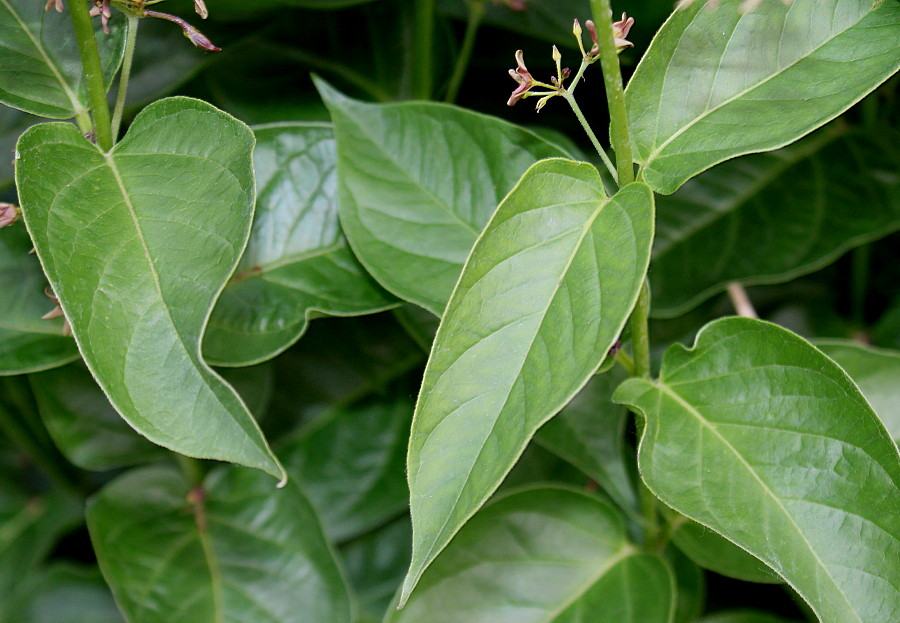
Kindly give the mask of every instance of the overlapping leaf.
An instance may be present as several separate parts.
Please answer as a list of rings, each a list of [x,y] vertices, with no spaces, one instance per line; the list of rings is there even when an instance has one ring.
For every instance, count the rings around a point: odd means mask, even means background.
[[[148,106],[134,121],[127,136],[107,155],[83,138],[73,125],[63,123],[35,125],[20,138],[17,181],[25,219],[44,269],[70,323],[83,358],[116,409],[134,428],[156,443],[191,456],[227,460],[263,469],[280,478],[283,472],[246,407],[236,392],[206,365],[200,355],[200,342],[212,305],[236,265],[248,237],[253,210],[252,134],[245,125],[201,101],[174,97]]]
[[[317,313],[346,316],[370,313],[394,305],[396,300],[379,287],[358,263],[347,245],[338,223],[335,145],[331,128],[321,124],[280,124],[256,128],[257,145],[253,156],[259,191],[251,238],[234,277],[223,292],[212,315],[204,341],[204,354],[208,361],[221,365],[244,365],[273,357],[293,344],[306,330],[310,317]]]
[[[900,558],[900,488],[900,458],[895,444],[854,384],[839,367],[803,339],[775,325],[745,318],[727,318],[706,325],[692,350],[676,344],[666,352],[659,380],[630,379],[617,390],[615,398],[644,413],[647,425],[639,449],[639,465],[646,484],[669,506],[722,534],[768,564],[808,602],[823,622],[893,621],[900,617],[900,596],[896,561]]]
[[[47,567],[39,569],[32,576],[19,581],[24,593],[20,602],[14,604],[15,612],[14,618],[0,619],[4,623],[64,623],[123,623],[123,619],[97,567],[89,568],[58,562]]]
[[[176,472],[163,468],[135,469],[106,486],[90,503],[86,517],[101,569],[130,623],[197,623],[229,621],[252,621],[256,623],[350,623],[348,592],[312,507],[294,482],[277,491],[262,473],[235,467],[222,467],[209,475],[202,487],[191,488]]]
[[[626,97],[636,161],[642,164],[643,178],[657,192],[669,194],[691,177],[717,163],[742,154],[768,150],[784,146],[839,115],[900,68],[900,4],[890,0],[796,0],[788,5],[768,1],[749,14],[738,9],[742,0],[723,0],[714,8],[701,1],[673,15],[659,31],[627,87]]]
[[[628,623],[670,623],[674,608],[674,581],[666,562],[658,555],[642,553],[627,541],[621,516],[607,502],[571,489],[544,487],[523,490],[498,498],[476,515],[425,573],[414,595],[402,610],[389,613],[384,623],[459,623],[588,623],[607,620]]]
[[[427,103],[372,105],[348,99],[319,79],[317,86],[331,113],[338,145],[339,203],[341,223],[354,251],[368,271],[389,291],[436,314],[442,313],[475,240],[497,206],[527,168],[539,159],[568,154],[530,132],[499,120],[447,105]]]
[[[533,165],[497,210],[471,254],[439,328],[425,374],[410,437],[408,466],[414,534],[413,561],[403,591],[407,597],[423,571],[500,483],[537,429],[565,405],[592,375],[619,334],[635,302],[646,272],[653,229],[653,195],[643,183],[626,186],[612,200],[605,196],[599,175],[593,165],[551,158]]]

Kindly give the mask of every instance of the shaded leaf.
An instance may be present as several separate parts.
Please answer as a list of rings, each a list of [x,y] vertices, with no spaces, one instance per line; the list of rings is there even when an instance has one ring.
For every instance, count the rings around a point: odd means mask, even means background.
[[[497,498],[475,515],[424,575],[412,597],[402,610],[389,613],[384,623],[429,622],[503,623],[620,621],[624,623],[665,623],[671,621],[674,604],[674,582],[666,562],[657,555],[641,553],[626,540],[623,521],[613,507],[594,497],[571,489],[545,487],[522,490]]]
[[[785,619],[767,612],[752,610],[730,610],[710,614],[698,620],[697,623],[791,623]]]
[[[822,0],[796,0],[788,6],[770,1],[749,14],[738,9],[741,0],[723,0],[715,10],[706,10],[705,2],[694,2],[691,7],[674,13],[655,37],[625,91],[636,161],[642,164],[643,179],[656,191],[667,195],[696,174],[720,162],[739,155],[782,147],[838,116],[900,68],[900,48],[896,44],[900,31],[900,5],[894,1]]]
[[[21,133],[31,125],[37,122],[41,119],[15,109],[0,105],[0,192],[14,184],[14,155],[16,142]]]
[[[254,183],[251,158],[253,135],[246,126],[208,104],[187,98],[172,98],[152,103],[136,118],[125,138],[107,155],[85,140],[71,124],[42,124],[27,131],[18,143],[17,180],[26,223],[44,268],[70,323],[83,358],[119,413],[149,440],[189,456],[227,460],[266,470],[280,479],[284,473],[239,395],[206,365],[200,355],[200,342],[212,305],[237,263],[248,237],[253,210]]]
[[[695,623],[705,609],[706,603],[706,582],[704,572],[692,561],[678,549],[674,547],[667,547],[663,553],[673,572],[676,586],[676,605],[673,623]]]
[[[500,201],[530,165],[542,158],[566,155],[563,151],[529,131],[496,119],[445,104],[415,103],[372,105],[350,100],[319,79],[315,83],[331,113],[338,145],[339,203],[341,223],[357,257],[375,279],[395,295],[441,315],[473,244]]]
[[[349,249],[338,222],[335,144],[331,128],[322,124],[298,124],[261,126],[254,130],[258,142],[254,154],[254,165],[259,191],[251,236],[236,272],[217,303],[204,339],[204,355],[208,361],[220,365],[245,365],[274,357],[295,342],[305,331],[311,318],[320,313],[342,316],[367,314],[392,306],[397,302],[370,278]]]
[[[700,332],[693,350],[674,344],[665,355],[659,380],[628,379],[613,396],[643,413],[647,423],[639,449],[639,467],[647,486],[669,506],[711,528],[764,561],[797,590],[823,621],[888,621],[900,618],[896,562],[900,557],[900,516],[895,511],[900,501],[898,451],[884,427],[846,374],[805,340],[775,325],[745,318],[725,318],[709,324]]]
[[[38,570],[28,581],[26,603],[22,604],[22,610],[15,619],[15,623],[91,623],[123,623],[123,619],[115,603],[108,587],[97,569],[72,565],[68,563],[55,563],[49,567]]]
[[[470,255],[442,320],[425,374],[410,437],[408,465],[414,535],[413,562],[403,590],[407,597],[424,569],[498,486],[537,429],[564,406],[591,377],[618,336],[634,304],[645,276],[653,232],[653,198],[644,184],[627,185],[612,200],[605,196],[597,169],[588,164],[552,158],[533,165],[499,207]]]
[[[234,467],[220,467],[208,476],[202,488],[192,489],[175,471],[157,467],[132,470],[105,487],[89,504],[87,516],[92,540],[104,575],[130,623],[198,623],[218,621],[251,621],[255,623],[350,622],[350,607],[346,587],[312,508],[294,482],[277,491],[262,473]]]

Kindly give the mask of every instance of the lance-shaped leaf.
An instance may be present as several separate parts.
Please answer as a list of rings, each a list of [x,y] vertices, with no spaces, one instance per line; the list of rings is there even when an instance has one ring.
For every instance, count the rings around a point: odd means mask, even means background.
[[[441,316],[474,242],[498,204],[529,166],[539,159],[566,155],[562,150],[529,131],[500,120],[447,105],[430,103],[371,105],[348,99],[319,79],[315,82],[332,115],[338,147],[339,203],[341,223],[353,249],[366,269],[388,290]]]
[[[78,358],[78,352],[73,338],[63,335],[63,321],[59,318],[41,318],[55,307],[45,293],[47,282],[36,257],[29,253],[32,243],[22,224],[17,223],[0,231],[0,297],[0,375],[11,375],[27,373],[59,366]]]
[[[396,300],[375,283],[352,254],[340,229],[337,210],[335,145],[331,127],[321,124],[279,124],[255,129],[257,144],[253,156],[259,192],[251,237],[234,277],[222,293],[210,321],[203,348],[206,360],[218,365],[246,365],[273,357],[286,349],[304,333],[312,316],[317,313],[344,316],[372,313],[396,304]]]
[[[695,174],[734,156],[778,148],[797,139],[837,116],[897,71],[900,66],[900,4],[890,0],[795,0],[787,6],[769,1],[751,13],[738,10],[742,0],[724,0],[713,9],[698,1],[684,11],[675,11],[656,36],[627,87],[626,98],[636,161],[642,164],[643,178],[657,192],[669,194]]]
[[[838,623],[900,620],[897,566],[900,555],[900,488],[900,457],[896,446],[851,379],[833,362],[797,335],[769,323],[745,318],[725,318],[705,326],[692,350],[676,344],[665,353],[659,380],[629,379],[617,391],[614,398],[642,412],[647,422],[639,448],[639,468],[648,487],[668,505],[728,538],[768,564],[808,602],[821,621]]]
[[[675,195],[658,198],[658,218],[651,279],[654,315],[665,317],[677,316],[733,281],[751,284],[783,282],[817,269],[839,257],[847,249],[900,229],[900,179],[895,172],[900,168],[900,134],[887,126],[871,133],[844,133],[837,127],[831,127],[795,145],[775,152],[744,157],[721,165],[689,181]]]
[[[20,138],[17,181],[25,219],[44,269],[72,327],[82,356],[117,411],[137,430],[152,441],[186,455],[232,461],[265,470],[280,478],[284,473],[239,395],[205,364],[200,355],[200,342],[212,305],[236,265],[248,237],[253,210],[254,182],[251,158],[254,136],[244,124],[205,103],[187,98],[172,98],[149,105],[134,121],[126,137],[106,154],[84,139],[73,125],[60,123],[34,126]]]
[[[350,623],[350,609],[346,586],[312,508],[295,482],[277,491],[262,473],[231,466],[218,468],[208,476],[202,486],[191,488],[176,471],[157,467],[131,471],[108,485],[88,504],[87,523],[101,569],[129,623],[216,623],[224,621],[252,621],[256,623]]]
[[[649,188],[639,183],[624,187],[613,199],[606,198],[597,169],[589,164],[550,158],[531,167],[497,210],[473,250],[439,327],[419,396],[410,437],[408,466],[414,534],[413,560],[403,593],[406,598],[427,566],[501,482],[538,428],[571,400],[598,367],[619,334],[635,302],[647,269],[653,229],[653,199]]]
[[[0,103],[43,117],[64,119],[79,115],[86,115],[89,109],[87,93],[74,31],[69,14],[43,10],[45,3],[29,0],[0,0],[0,72]],[[106,85],[110,83],[121,61],[124,50],[125,20],[117,12],[109,22],[110,35],[103,34],[99,20],[95,29]]]
[[[674,612],[674,579],[666,562],[659,555],[642,553],[626,539],[623,519],[612,506],[592,496],[571,489],[542,487],[521,490],[496,499],[475,516],[427,571],[406,607],[387,616],[384,623],[460,623],[581,623],[614,621],[625,623],[670,623]]]

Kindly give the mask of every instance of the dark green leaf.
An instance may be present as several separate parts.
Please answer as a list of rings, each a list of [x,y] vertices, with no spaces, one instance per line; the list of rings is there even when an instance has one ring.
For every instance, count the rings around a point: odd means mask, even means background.
[[[27,583],[27,596],[18,617],[9,623],[122,623],[123,619],[104,580],[96,568],[85,568],[66,563],[56,563],[51,566],[37,570]]]
[[[711,528],[764,561],[797,590],[823,621],[867,623],[900,619],[900,595],[894,587],[900,555],[900,488],[900,458],[895,444],[852,381],[838,366],[800,337],[769,323],[745,318],[725,318],[709,324],[700,332],[693,350],[674,344],[665,355],[659,380],[629,379],[617,391],[614,398],[642,412],[647,420],[639,451],[640,472],[649,488],[669,506]]]
[[[598,171],[590,164],[552,158],[533,165],[497,210],[471,254],[441,323],[425,374],[411,434],[408,464],[414,534],[413,561],[403,592],[407,597],[423,571],[501,482],[538,428],[570,401],[594,373],[617,338],[635,302],[646,272],[653,233],[653,195],[646,186],[638,183],[624,187],[612,200],[605,196]]]
[[[642,164],[643,179],[657,192],[669,194],[694,175],[722,161],[743,154],[774,149],[790,143],[837,116],[892,75],[900,66],[900,4],[891,0],[796,0],[788,5],[767,1],[750,14],[738,9],[743,0],[722,0],[715,9],[695,1],[690,8],[675,12],[658,33],[628,85],[626,97],[636,161]]]
[[[320,313],[342,316],[372,313],[396,304],[396,300],[383,290],[369,277],[348,248],[338,222],[335,144],[331,128],[322,124],[279,124],[254,129],[258,141],[254,154],[254,163],[259,191],[250,241],[234,276],[220,297],[210,321],[203,347],[206,360],[219,365],[245,365],[271,358],[288,348],[305,332],[310,318]]]
[[[766,612],[753,610],[730,610],[710,614],[697,621],[697,623],[790,623],[789,621],[781,617]]]
[[[25,129],[40,120],[39,118],[2,105],[0,105],[0,191],[4,190],[14,183],[14,161],[15,145],[18,138]]]
[[[672,569],[676,585],[676,594],[677,600],[673,623],[695,623],[705,609],[706,601],[706,584],[704,572],[677,548],[668,546],[664,552],[664,556]]]
[[[153,442],[189,456],[227,460],[262,469],[280,478],[284,473],[248,410],[236,392],[206,365],[200,355],[200,342],[212,305],[237,263],[248,237],[253,211],[252,132],[240,122],[205,103],[187,98],[172,98],[152,103],[136,118],[125,138],[107,155],[85,140],[71,124],[43,124],[29,129],[20,140],[17,180],[26,223],[44,268],[70,323],[83,358],[119,413],[136,429]]]
[[[255,623],[341,623],[350,621],[350,604],[344,582],[312,508],[294,482],[277,491],[260,472],[234,467],[221,467],[209,475],[202,487],[191,489],[178,473],[164,468],[147,468],[131,471],[105,487],[88,505],[88,525],[102,571],[130,623],[196,623],[228,621],[251,621]]]
[[[431,103],[372,105],[350,100],[319,79],[317,86],[331,113],[338,145],[339,196],[341,223],[354,251],[368,271],[388,290],[441,316],[474,242],[496,207],[529,166],[541,158],[567,155],[560,149],[528,131],[493,118],[451,106]]]

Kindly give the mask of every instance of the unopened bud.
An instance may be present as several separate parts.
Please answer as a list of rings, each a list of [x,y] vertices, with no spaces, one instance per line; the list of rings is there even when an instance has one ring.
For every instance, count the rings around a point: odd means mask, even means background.
[[[581,39],[583,31],[579,21],[576,17],[573,22],[573,27],[572,32],[576,38]]]
[[[146,17],[153,17],[167,20],[177,24],[182,28],[184,36],[190,40],[197,47],[210,51],[221,51],[221,49],[213,44],[209,38],[200,31],[181,18],[170,14],[148,10],[144,10],[143,15]]]
[[[56,11],[62,13],[64,10],[63,0],[48,0],[45,6],[45,11],[49,11],[51,8],[55,8]]]
[[[195,12],[204,20],[208,18],[208,11],[206,6],[203,0],[194,0],[194,4]]]
[[[17,221],[19,217],[19,210],[17,206],[10,203],[0,202],[0,229],[11,225]]]

